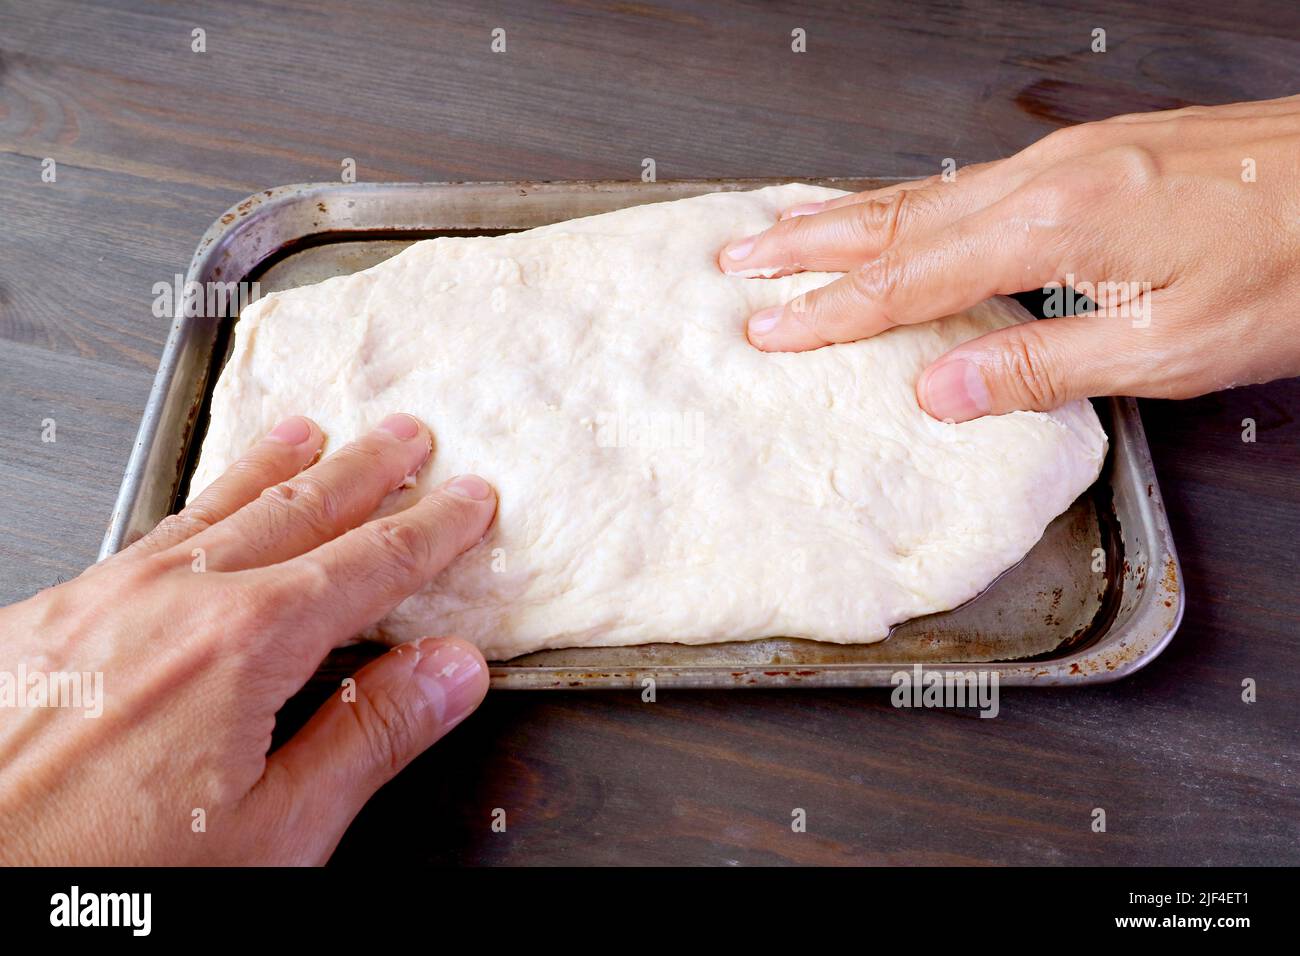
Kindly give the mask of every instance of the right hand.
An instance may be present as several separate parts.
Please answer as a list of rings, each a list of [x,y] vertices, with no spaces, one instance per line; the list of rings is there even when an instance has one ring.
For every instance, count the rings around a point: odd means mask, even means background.
[[[268,752],[277,711],[309,679],[327,653],[380,618],[482,538],[494,517],[497,498],[485,481],[472,475],[453,479],[402,511],[371,519],[379,503],[431,457],[431,433],[411,416],[394,414],[369,433],[315,464],[324,437],[315,423],[296,417],[282,423],[179,512],[136,543],[71,580],[0,611],[0,671],[99,676],[93,703],[83,695],[77,706],[50,707],[30,702],[0,709],[0,864],[284,864],[325,862],[354,815],[379,787],[476,709],[488,688],[488,669],[478,648],[453,638],[428,638],[389,650],[329,697],[312,719],[276,751]]]

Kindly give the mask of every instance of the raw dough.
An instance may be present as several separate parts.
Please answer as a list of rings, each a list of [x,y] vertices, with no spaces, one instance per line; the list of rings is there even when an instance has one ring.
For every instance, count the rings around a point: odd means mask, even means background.
[[[455,473],[480,473],[500,490],[499,516],[485,540],[378,625],[377,636],[394,643],[434,633],[463,635],[496,660],[543,648],[671,641],[691,644],[789,635],[842,643],[882,640],[893,623],[966,602],[1024,555],[1045,529],[1098,476],[1107,441],[1091,405],[1078,401],[1049,414],[1020,412],[956,425],[934,421],[917,406],[913,384],[926,364],[960,342],[1027,317],[1011,300],[992,300],[959,317],[890,331],[868,340],[797,354],[764,354],[745,341],[746,316],[835,279],[828,273],[755,280],[724,276],[714,260],[724,242],[763,230],[783,208],[840,194],[833,190],[795,184],[644,206],[499,237],[430,239],[366,271],[265,297],[246,309],[237,327],[235,348],[215,390],[211,423],[192,487],[200,490],[285,415],[303,412],[321,423],[331,451],[399,409],[421,416],[436,435],[436,452],[414,489],[389,498],[392,511]]]

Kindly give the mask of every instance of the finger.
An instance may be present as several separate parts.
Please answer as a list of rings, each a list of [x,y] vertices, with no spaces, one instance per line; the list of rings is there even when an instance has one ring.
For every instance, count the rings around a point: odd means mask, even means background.
[[[861,194],[830,201],[822,211],[783,218],[765,232],[730,243],[719,254],[718,263],[724,273],[749,278],[771,278],[803,271],[846,272],[858,267],[894,245],[923,239],[1007,195],[1019,180],[1008,177],[980,175],[963,170],[960,178],[949,182],[936,177],[912,187]]]
[[[163,550],[191,537],[231,515],[258,496],[267,487],[288,479],[313,463],[319,455],[324,439],[321,428],[309,419],[299,416],[291,416],[280,423],[176,514],[167,517],[156,527],[132,546],[132,551],[151,552]]]
[[[1003,414],[1014,410],[1049,411],[1073,400],[1105,395],[1134,394],[1151,367],[1153,344],[1142,326],[1122,316],[1074,316],[1035,321],[1000,329],[965,343],[938,359],[921,374],[916,387],[917,401],[926,412],[941,421],[962,422],[990,414]],[[1149,296],[1141,296],[1130,305],[1135,315],[1147,314]]]
[[[419,755],[472,713],[485,697],[489,681],[487,665],[478,649],[466,642],[449,638],[427,638],[395,648],[364,668],[329,699],[294,737],[268,759],[267,773],[251,798],[296,807],[301,832],[287,836],[310,862],[322,862],[332,852],[347,826],[373,794]]]
[[[897,242],[922,238],[966,214],[969,197],[957,190],[941,186],[894,192],[886,197],[846,205],[816,214],[784,219],[762,233],[730,244],[719,253],[719,267],[727,274],[750,278],[770,278],[802,271],[846,272],[860,266]]]
[[[335,645],[356,635],[387,614],[404,599],[426,585],[456,557],[482,540],[496,512],[496,496],[491,486],[478,476],[465,475],[453,479],[405,510],[376,519],[282,565],[257,569],[253,574],[267,578],[269,586],[282,597],[275,603],[291,615],[315,624],[304,629],[304,638],[318,643],[306,657],[322,658]]]
[[[884,199],[898,192],[933,187],[946,182],[940,174],[921,179],[901,182],[877,189],[853,193],[823,201],[796,205],[780,212],[779,220],[814,214],[850,205]],[[955,171],[956,178],[952,182],[966,179],[991,170],[1003,163],[1003,159],[989,162],[967,165]]]
[[[230,571],[275,564],[304,553],[365,521],[386,497],[420,469],[431,453],[432,437],[422,423],[407,414],[394,414],[385,419],[378,427],[295,477],[266,489],[257,499],[192,540],[193,545],[204,549],[209,570]]]
[[[858,192],[821,201],[799,204],[784,210],[778,215],[778,221],[805,216],[813,215],[847,206],[886,198],[898,192],[931,187],[941,182],[940,175],[933,175],[925,178],[900,182],[876,189]]]
[[[936,236],[895,246],[840,279],[784,305],[758,312],[748,320],[748,340],[763,351],[798,351],[869,337],[898,325],[919,323],[955,313],[993,296],[1038,288],[1055,278],[1061,266],[1050,240],[1054,227],[1053,217],[1037,218],[1023,201],[1010,197],[963,219]]]

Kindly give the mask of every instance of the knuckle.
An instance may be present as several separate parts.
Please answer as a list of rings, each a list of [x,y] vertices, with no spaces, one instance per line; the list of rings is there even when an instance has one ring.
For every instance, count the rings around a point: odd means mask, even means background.
[[[1159,159],[1151,149],[1135,144],[1122,144],[1103,148],[1081,160],[1060,165],[1037,177],[1024,187],[1022,196],[1037,218],[1058,223],[1066,222],[1078,214],[1089,211],[1114,196],[1118,189],[1144,189],[1162,174]]]
[[[365,740],[373,768],[388,777],[394,776],[401,770],[417,736],[416,721],[410,708],[406,707],[384,688],[369,686],[364,682],[359,682],[356,701],[351,707],[357,726]]]
[[[372,535],[375,549],[382,555],[382,560],[403,578],[410,579],[424,576],[432,561],[434,546],[428,534],[416,524],[395,519],[380,519],[372,524]]]
[[[258,498],[257,511],[263,518],[268,533],[273,536],[285,527],[294,511],[297,494],[293,487],[283,483],[265,488]]]
[[[193,511],[188,507],[181,512],[166,517],[141,540],[147,543],[177,541],[194,536],[217,522],[215,515],[206,516],[200,511]]]
[[[259,500],[272,510],[290,509],[298,499],[298,489],[300,485],[300,479],[295,479],[290,482],[283,482],[270,486],[262,491],[259,496]]]
[[[917,200],[909,197],[909,191],[901,190],[889,196],[859,204],[854,222],[860,233],[860,238],[872,240],[883,246],[891,245],[902,226],[906,209],[909,215]]]
[[[1109,182],[1112,190],[1116,182],[1128,187],[1145,188],[1158,178],[1161,172],[1159,159],[1153,150],[1137,144],[1132,143],[1108,148],[1102,156],[1105,162],[1105,173],[1103,178]]]
[[[819,324],[824,320],[824,313],[828,310],[825,302],[826,294],[822,289],[815,289],[798,296],[786,304],[784,315],[784,321],[793,321],[799,326],[816,335]]]
[[[801,216],[779,222],[767,230],[759,244],[764,254],[764,259],[773,259],[785,265],[793,265],[798,263],[787,261],[798,256],[800,251],[808,248],[818,241],[821,231],[820,226],[814,222],[816,216]]]
[[[180,512],[165,519],[162,524],[168,526],[169,531],[184,532],[192,534],[205,529],[215,524],[221,519],[221,515],[206,501],[199,499],[183,507]]]
[[[188,553],[176,548],[216,523],[216,518],[206,519],[183,512],[164,517],[157,525],[132,545],[128,552],[143,555],[160,548],[157,553],[144,558],[146,565],[161,570],[169,569],[183,559],[189,561]],[[150,558],[159,558],[152,562]]]
[[[322,558],[318,551],[293,562],[292,573],[270,573],[262,584],[266,606],[279,612],[296,631],[302,628],[304,618],[310,619],[312,625],[329,627],[335,624],[337,610],[352,605],[353,591],[359,584],[348,575],[341,573],[337,562]]]
[[[191,560],[188,552],[179,548],[164,548],[141,556],[139,560],[123,563],[122,568],[123,577],[121,582],[126,592],[134,592],[136,588],[146,587],[186,566]]]
[[[818,237],[822,233],[823,228],[816,215],[804,215],[780,221],[767,230],[764,236],[764,241],[772,241],[776,246],[783,247],[804,245]]]
[[[1065,401],[1054,368],[1036,338],[1021,334],[1012,337],[1006,342],[1001,355],[1004,376],[1020,401],[1036,409],[1049,410],[1057,407]]]
[[[890,299],[896,292],[901,281],[901,266],[898,256],[888,250],[851,273],[850,277],[853,291],[859,296],[874,303],[882,303]]]
[[[1087,201],[1087,186],[1082,177],[1072,171],[1068,173],[1039,177],[1026,186],[1017,198],[1028,217],[1041,225],[1059,226],[1069,220],[1073,211],[1079,203]]]
[[[304,473],[288,481],[269,487],[261,496],[271,510],[287,517],[292,514],[294,520],[306,522],[315,532],[330,533],[337,527],[342,518],[344,509],[339,492],[331,485],[310,473]]]
[[[900,231],[906,226],[911,225],[913,221],[923,214],[929,202],[930,193],[923,190],[918,189],[900,191],[894,196],[890,206],[891,213],[887,220],[891,233]]]

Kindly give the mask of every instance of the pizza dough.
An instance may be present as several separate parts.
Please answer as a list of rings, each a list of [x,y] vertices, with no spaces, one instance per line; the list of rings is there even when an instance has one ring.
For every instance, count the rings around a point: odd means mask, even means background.
[[[793,184],[632,208],[500,237],[438,239],[421,242],[371,269],[263,298],[246,309],[237,326],[235,347],[215,390],[210,426],[191,488],[199,491],[285,415],[305,413],[324,427],[330,452],[399,409],[420,416],[436,434],[436,452],[412,489],[392,495],[383,510],[396,510],[455,473],[478,472],[500,491],[499,517],[485,539],[378,625],[374,635],[394,643],[432,634],[462,635],[496,660],[543,648],[669,641],[695,643],[791,636],[843,643],[880,641],[892,624],[968,601],[1032,548],[1048,523],[1096,479],[1105,453],[1106,437],[1087,401],[1048,414],[1019,412],[956,425],[934,421],[916,405],[914,383],[925,365],[964,340],[1028,317],[1011,300],[992,300],[962,315],[812,352],[768,355],[747,344],[746,317],[834,279],[829,273],[749,279],[722,275],[715,258],[726,241],[765,229],[783,208],[840,194],[823,188]]]

